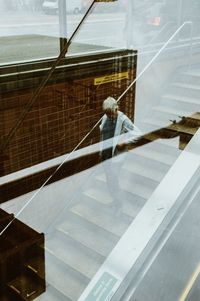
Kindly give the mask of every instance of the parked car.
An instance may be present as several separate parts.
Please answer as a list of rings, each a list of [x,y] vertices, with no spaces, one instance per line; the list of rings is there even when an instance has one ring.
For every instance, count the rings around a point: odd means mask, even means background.
[[[71,13],[76,14],[80,13],[82,10],[82,1],[80,0],[67,0],[66,3],[66,7],[67,13]],[[58,12],[58,1],[60,0],[47,0],[49,1],[44,1],[43,6],[42,5],[43,11],[47,14],[57,14]]]

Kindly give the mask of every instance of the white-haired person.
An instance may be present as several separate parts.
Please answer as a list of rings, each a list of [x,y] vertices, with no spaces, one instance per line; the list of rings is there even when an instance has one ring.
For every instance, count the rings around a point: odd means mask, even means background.
[[[103,108],[104,114],[100,125],[101,145],[100,157],[105,171],[108,188],[112,199],[112,205],[119,214],[120,209],[122,206],[122,193],[120,189],[119,183],[121,168],[125,158],[125,154],[128,149],[128,144],[131,144],[138,140],[142,133],[124,113],[119,110],[117,101],[113,97],[109,97],[104,100],[103,104]]]

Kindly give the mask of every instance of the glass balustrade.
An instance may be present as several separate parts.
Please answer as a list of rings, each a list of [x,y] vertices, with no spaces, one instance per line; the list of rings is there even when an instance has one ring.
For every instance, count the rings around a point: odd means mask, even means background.
[[[199,144],[199,126],[200,122],[199,101],[200,66],[199,41],[199,1],[192,0],[189,7],[186,1],[132,1],[8,1],[1,1],[0,36],[1,41],[0,76],[0,131],[1,135],[0,176],[1,191],[0,200],[0,253],[1,259],[0,276],[1,280],[0,299],[4,301],[16,300],[81,301],[147,301],[165,300],[192,301],[199,299],[199,236],[198,232],[199,168],[200,163]]]

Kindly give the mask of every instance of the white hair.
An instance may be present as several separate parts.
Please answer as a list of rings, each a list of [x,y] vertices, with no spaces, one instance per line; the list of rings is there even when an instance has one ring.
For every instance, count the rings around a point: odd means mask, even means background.
[[[114,112],[117,108],[118,110],[118,105],[116,99],[115,99],[112,97],[108,97],[104,100],[103,105],[103,109],[104,111],[109,110],[113,111]]]

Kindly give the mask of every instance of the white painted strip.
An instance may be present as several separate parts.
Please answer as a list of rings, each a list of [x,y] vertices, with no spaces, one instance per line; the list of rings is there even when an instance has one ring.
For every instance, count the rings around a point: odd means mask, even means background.
[[[166,216],[175,204],[177,200],[181,198],[182,194],[192,178],[200,167],[200,129],[198,131],[185,149],[181,154],[164,178],[153,194],[129,227],[105,261],[78,300],[79,301],[95,301],[100,300],[97,293],[97,298],[93,296],[101,283],[104,273],[109,273],[111,279],[117,279],[110,292],[106,300],[109,301],[120,286],[125,277],[136,262],[155,233],[156,232]],[[98,291],[99,294],[100,289]]]

